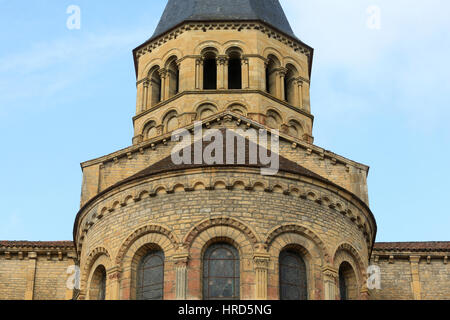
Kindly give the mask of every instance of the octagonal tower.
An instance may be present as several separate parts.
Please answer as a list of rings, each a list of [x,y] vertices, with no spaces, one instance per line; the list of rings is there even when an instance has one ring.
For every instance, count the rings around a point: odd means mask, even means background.
[[[367,299],[366,271],[376,235],[376,223],[369,207],[366,181],[369,167],[313,145],[313,117],[311,113],[309,92],[313,49],[295,37],[278,0],[169,0],[154,36],[133,51],[137,78],[137,98],[133,142],[130,147],[84,163],[81,207],[74,225],[74,239],[81,269],[81,289],[76,296],[80,299]],[[204,129],[214,129],[239,135],[250,129],[265,130],[279,142],[279,172],[269,176],[261,175],[262,164],[241,163],[224,165],[202,163],[178,165],[173,164],[171,154],[176,144],[171,138],[173,132],[183,128],[192,133],[198,120]],[[248,147],[244,159],[252,158]]]

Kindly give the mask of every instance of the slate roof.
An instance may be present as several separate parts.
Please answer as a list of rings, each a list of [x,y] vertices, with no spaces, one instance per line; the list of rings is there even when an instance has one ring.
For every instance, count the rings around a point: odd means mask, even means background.
[[[295,38],[293,31],[278,0],[169,0],[161,19],[151,39],[155,38],[165,33],[180,24],[186,21],[261,21],[266,23],[288,35]]]

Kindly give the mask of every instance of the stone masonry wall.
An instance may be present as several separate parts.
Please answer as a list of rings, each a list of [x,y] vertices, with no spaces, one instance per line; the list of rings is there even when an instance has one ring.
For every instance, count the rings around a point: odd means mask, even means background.
[[[74,249],[69,252],[36,252],[32,251],[28,252],[24,251],[17,252],[14,248],[9,248],[7,252],[5,249],[0,250],[0,300],[68,300],[72,299],[72,290],[68,289],[66,285],[70,275],[67,272],[69,266],[75,265],[75,254]]]

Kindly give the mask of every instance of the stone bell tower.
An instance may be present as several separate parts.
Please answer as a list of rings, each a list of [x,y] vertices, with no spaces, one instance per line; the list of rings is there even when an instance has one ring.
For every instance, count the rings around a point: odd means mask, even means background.
[[[137,83],[137,98],[132,146],[82,164],[83,178],[81,206],[74,225],[74,242],[81,269],[81,286],[77,299],[290,299],[364,299],[369,296],[365,285],[366,273],[376,234],[376,222],[369,208],[366,178],[369,168],[313,144],[313,119],[310,104],[310,83],[313,49],[295,37],[278,0],[169,0],[160,22],[153,36],[133,51]],[[260,164],[239,163],[222,165],[205,163],[174,165],[170,155],[176,145],[171,139],[173,131],[184,128],[189,135],[199,121],[204,128],[244,133],[252,129],[268,132],[279,141],[279,172],[270,176],[261,175]]]
[[[170,0],[154,34],[149,40],[134,50],[138,92],[136,114],[134,118],[134,145],[153,138],[225,110],[237,112],[255,121],[312,144],[313,117],[310,108],[310,78],[313,49],[299,40],[294,34],[278,0],[238,0],[226,1]]]

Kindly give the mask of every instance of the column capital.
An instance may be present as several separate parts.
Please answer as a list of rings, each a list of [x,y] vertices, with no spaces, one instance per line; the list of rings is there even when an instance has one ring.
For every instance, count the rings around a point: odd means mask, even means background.
[[[269,268],[270,256],[268,253],[255,253],[253,260],[254,258],[255,268],[258,269],[263,269],[267,270]]]
[[[220,55],[222,56],[217,56],[216,61],[218,66],[219,65],[227,65],[229,60],[229,57],[225,55]]]
[[[419,256],[410,256],[410,262],[413,263],[417,263],[417,265],[420,261],[421,257]]]
[[[333,267],[329,266],[326,266],[322,268],[322,272],[324,276],[328,277],[333,280],[337,280],[338,276],[338,270]]]
[[[198,66],[203,65],[204,59],[203,57],[200,57],[196,59],[196,65]]]
[[[112,267],[106,271],[109,279],[112,280],[118,280],[121,278],[122,270],[120,266],[118,265]]]
[[[299,78],[301,77],[293,79],[297,85],[302,86],[303,86],[304,82],[303,78]]]
[[[175,254],[173,257],[174,262],[177,267],[187,267],[190,257],[188,253],[178,253],[180,254]]]
[[[165,78],[168,72],[167,69],[163,68],[161,69],[159,69],[158,72],[161,78]]]
[[[285,77],[288,72],[288,69],[283,67],[279,67],[281,68],[278,68],[275,70],[279,76]]]

